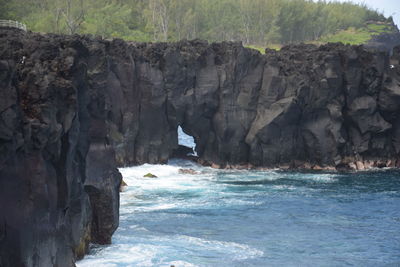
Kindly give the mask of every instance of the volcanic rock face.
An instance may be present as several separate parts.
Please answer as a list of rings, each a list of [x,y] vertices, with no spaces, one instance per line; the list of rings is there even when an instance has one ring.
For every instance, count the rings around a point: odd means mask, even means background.
[[[88,78],[90,56],[88,48],[79,38],[73,37],[29,35],[12,31],[1,31],[0,36],[0,152],[0,266],[73,266],[76,259],[82,257],[87,251],[89,241],[100,243],[109,243],[113,232],[118,227],[119,203],[119,187],[121,176],[116,168],[114,151],[108,140],[107,109],[105,102],[107,92],[101,86],[93,87]]]
[[[113,143],[119,165],[166,162],[174,149],[178,148],[176,130],[179,125],[189,134],[195,138],[197,152],[202,163],[224,166],[246,165],[275,167],[280,166],[301,167],[306,165],[328,167],[346,166],[350,163],[370,161],[373,166],[380,159],[395,164],[398,157],[397,125],[398,117],[398,53],[396,49],[391,60],[395,68],[389,68],[389,58],[385,52],[370,52],[359,46],[328,45],[319,47],[308,45],[286,47],[279,52],[269,51],[263,56],[253,50],[247,49],[236,43],[209,44],[198,41],[169,44],[129,44],[116,40],[108,44],[106,55],[111,68],[102,74],[112,86],[115,97],[121,100],[117,109],[111,114],[113,123]]]
[[[202,162],[224,166],[233,166],[249,164],[254,166],[327,167],[349,167],[349,163],[369,161],[373,165],[382,160],[393,165],[398,159],[398,123],[399,119],[398,52],[396,48],[391,60],[393,66],[389,68],[389,56],[384,52],[370,52],[359,46],[346,46],[334,44],[317,47],[311,45],[289,46],[278,52],[268,51],[264,57],[253,50],[243,48],[240,44],[226,43],[209,45],[199,42],[182,42],[174,44],[153,44],[131,45],[119,43],[119,48],[130,49],[136,71],[136,81],[132,87],[134,92],[139,91],[139,113],[139,120],[133,120],[119,128],[122,142],[116,142],[116,147],[126,148],[125,143],[133,139],[122,130],[131,127],[137,130],[134,149],[125,150],[126,154],[117,149],[118,160],[124,164],[135,164],[147,162],[164,162],[176,146],[176,129],[178,125],[195,138],[197,152]]]
[[[179,124],[186,133],[195,138],[197,152],[201,162],[215,166],[312,167],[316,169],[351,167],[360,169],[372,166],[399,166],[400,140],[400,47],[395,48],[391,58],[384,52],[370,52],[362,47],[333,44],[318,47],[310,45],[288,46],[278,52],[268,50],[266,56],[236,43],[209,44],[201,41],[149,44],[127,43],[121,40],[110,41],[86,36],[43,35],[0,30],[0,266],[73,266],[76,259],[84,256],[89,241],[102,244],[110,243],[112,234],[118,225],[119,190],[121,176],[115,166],[166,162],[178,147],[177,129]]]

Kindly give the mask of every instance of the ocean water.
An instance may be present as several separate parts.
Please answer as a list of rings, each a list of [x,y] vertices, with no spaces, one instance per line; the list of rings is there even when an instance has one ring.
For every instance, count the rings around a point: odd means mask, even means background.
[[[156,266],[351,266],[400,266],[400,171],[386,170],[346,174],[336,173],[267,171],[217,170],[197,165],[191,161],[171,160],[168,165],[144,165],[120,170],[128,186],[121,195],[120,226],[113,237],[113,244],[108,246],[93,246],[89,255],[77,263],[77,267]],[[181,168],[194,170],[199,174],[193,175],[179,173]],[[149,172],[155,174],[159,178],[143,178]]]

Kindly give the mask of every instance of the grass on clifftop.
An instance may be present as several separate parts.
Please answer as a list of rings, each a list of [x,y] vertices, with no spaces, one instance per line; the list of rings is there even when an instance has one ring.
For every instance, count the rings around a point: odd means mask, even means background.
[[[262,54],[265,54],[265,49],[267,48],[272,49],[278,51],[281,49],[282,45],[278,44],[270,44],[265,47],[254,45],[245,45],[246,48],[249,48],[254,49],[258,51]]]
[[[365,44],[372,39],[374,35],[378,35],[384,33],[391,33],[395,31],[393,25],[387,24],[370,23],[361,28],[357,28],[351,27],[345,30],[340,30],[334,34],[323,36],[319,40],[307,42],[308,43],[319,45],[329,43],[335,43],[340,42],[344,44],[357,45]],[[254,45],[247,45],[244,47],[251,48],[257,50],[262,54],[265,54],[265,47],[258,46]],[[271,44],[266,47],[277,51],[281,49],[282,45],[278,44]]]
[[[330,35],[323,37],[317,41],[315,42],[319,44],[322,43],[327,43],[331,42],[335,43],[337,42],[341,42],[345,44],[357,45],[366,43],[367,41],[371,39],[372,35],[369,31],[363,28],[359,29],[356,29],[352,27],[345,30],[343,30],[336,33],[332,35]]]
[[[330,42],[341,42],[345,44],[356,45],[364,44],[373,38],[374,35],[378,35],[384,33],[390,33],[394,31],[393,26],[386,24],[367,24],[366,26],[357,29],[353,27],[351,27],[346,30],[341,30],[334,34],[325,36],[316,41],[310,42],[317,44],[322,44]]]

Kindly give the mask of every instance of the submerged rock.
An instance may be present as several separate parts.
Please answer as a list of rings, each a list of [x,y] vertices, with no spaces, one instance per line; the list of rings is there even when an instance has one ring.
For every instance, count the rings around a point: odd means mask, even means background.
[[[159,178],[157,176],[151,173],[148,173],[146,174],[142,177],[149,178]]]

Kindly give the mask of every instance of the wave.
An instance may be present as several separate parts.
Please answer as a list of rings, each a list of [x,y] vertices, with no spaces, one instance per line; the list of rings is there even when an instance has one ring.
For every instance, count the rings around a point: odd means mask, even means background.
[[[149,236],[135,240],[125,240],[126,242],[131,241],[136,241],[132,244],[128,243],[114,245],[103,248],[97,251],[96,255],[89,255],[83,260],[77,263],[77,267],[87,267],[91,266],[108,267],[133,266],[169,266],[173,265],[178,266],[203,266],[207,259],[207,255],[214,257],[225,258],[230,260],[239,261],[256,258],[264,256],[264,252],[250,246],[233,242],[229,242],[216,240],[211,240],[185,235],[169,235],[165,236]],[[175,254],[176,250],[185,248],[185,257]],[[204,259],[198,256],[204,254]]]

